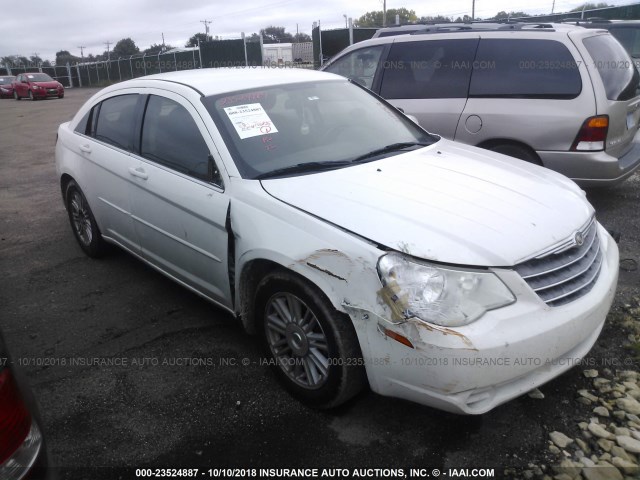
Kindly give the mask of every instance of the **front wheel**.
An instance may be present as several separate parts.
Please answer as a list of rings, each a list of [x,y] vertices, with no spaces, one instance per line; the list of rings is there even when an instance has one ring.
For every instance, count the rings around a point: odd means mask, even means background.
[[[76,183],[72,180],[67,186],[65,195],[67,210],[71,226],[75,237],[83,251],[90,257],[101,257],[106,251],[106,242],[103,240],[95,219],[84,195]]]
[[[35,98],[31,90],[29,90],[28,95],[29,99],[34,102]]]
[[[17,101],[21,100],[21,98],[18,94],[16,90],[14,89],[13,95],[15,100]]]
[[[294,396],[305,403],[318,408],[330,408],[342,404],[357,394],[367,382],[360,348],[352,322],[348,316],[337,311],[317,288],[289,272],[278,270],[261,281],[258,287],[256,299],[256,314],[262,322],[263,342],[269,362],[284,387]]]

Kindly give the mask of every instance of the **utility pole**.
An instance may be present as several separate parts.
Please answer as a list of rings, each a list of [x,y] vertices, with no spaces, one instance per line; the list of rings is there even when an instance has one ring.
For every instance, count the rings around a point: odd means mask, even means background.
[[[39,54],[38,52],[34,52],[34,55],[36,66],[38,66],[37,63],[38,65]]]
[[[551,14],[555,13],[554,12],[555,4],[555,0],[553,0]]]
[[[202,23],[205,25],[205,34],[208,40],[209,36],[209,27],[208,25],[212,23],[212,21],[206,20],[202,21],[199,22]]]
[[[87,47],[85,46],[78,46],[77,49],[78,47],[81,51],[81,57],[82,61],[84,60],[83,49]]]
[[[165,50],[165,41],[163,32],[161,33],[162,37],[162,52],[166,51]]]
[[[475,0],[472,0],[472,12],[471,21],[474,21],[475,17]]]
[[[107,46],[107,49],[108,61],[110,61],[110,48],[109,48],[112,43],[112,42],[111,42],[108,41],[103,43]]]
[[[383,0],[383,27],[386,27],[386,18],[387,14],[386,9],[386,0]]]

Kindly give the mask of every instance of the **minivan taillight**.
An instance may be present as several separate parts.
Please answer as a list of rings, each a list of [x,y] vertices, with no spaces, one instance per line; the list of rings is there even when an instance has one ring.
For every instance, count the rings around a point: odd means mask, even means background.
[[[31,416],[22,398],[15,380],[9,368],[0,371],[0,465],[13,455],[23,443],[31,428]]]
[[[585,120],[577,136],[572,145],[571,150],[574,151],[599,151],[605,149],[606,139],[608,131],[609,121],[609,117],[605,115],[591,117]]]

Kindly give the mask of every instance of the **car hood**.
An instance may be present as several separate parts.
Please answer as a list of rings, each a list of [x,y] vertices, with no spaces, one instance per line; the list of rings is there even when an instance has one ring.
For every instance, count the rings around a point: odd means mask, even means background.
[[[572,181],[552,171],[492,152],[451,142],[444,139],[429,147],[364,164],[320,173],[262,181],[263,188],[275,198],[388,248],[404,252],[418,258],[463,265],[488,266],[511,266],[542,252],[574,235],[593,216],[593,209],[582,192]]]

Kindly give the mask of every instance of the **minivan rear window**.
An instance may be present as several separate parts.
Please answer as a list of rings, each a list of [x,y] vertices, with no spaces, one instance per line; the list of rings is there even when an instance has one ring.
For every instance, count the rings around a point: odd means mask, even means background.
[[[635,28],[615,28],[613,27],[609,28],[610,33],[617,39],[632,57],[636,58],[640,57],[640,24]]]
[[[554,40],[520,39],[481,39],[474,65],[469,95],[471,97],[506,98],[534,98],[571,99],[577,97],[583,88],[578,64],[571,53],[563,43]]]
[[[583,43],[591,56],[604,85],[608,100],[619,101],[624,101],[635,97],[639,86],[640,76],[628,54],[620,44],[610,34],[605,34],[584,38]]]

